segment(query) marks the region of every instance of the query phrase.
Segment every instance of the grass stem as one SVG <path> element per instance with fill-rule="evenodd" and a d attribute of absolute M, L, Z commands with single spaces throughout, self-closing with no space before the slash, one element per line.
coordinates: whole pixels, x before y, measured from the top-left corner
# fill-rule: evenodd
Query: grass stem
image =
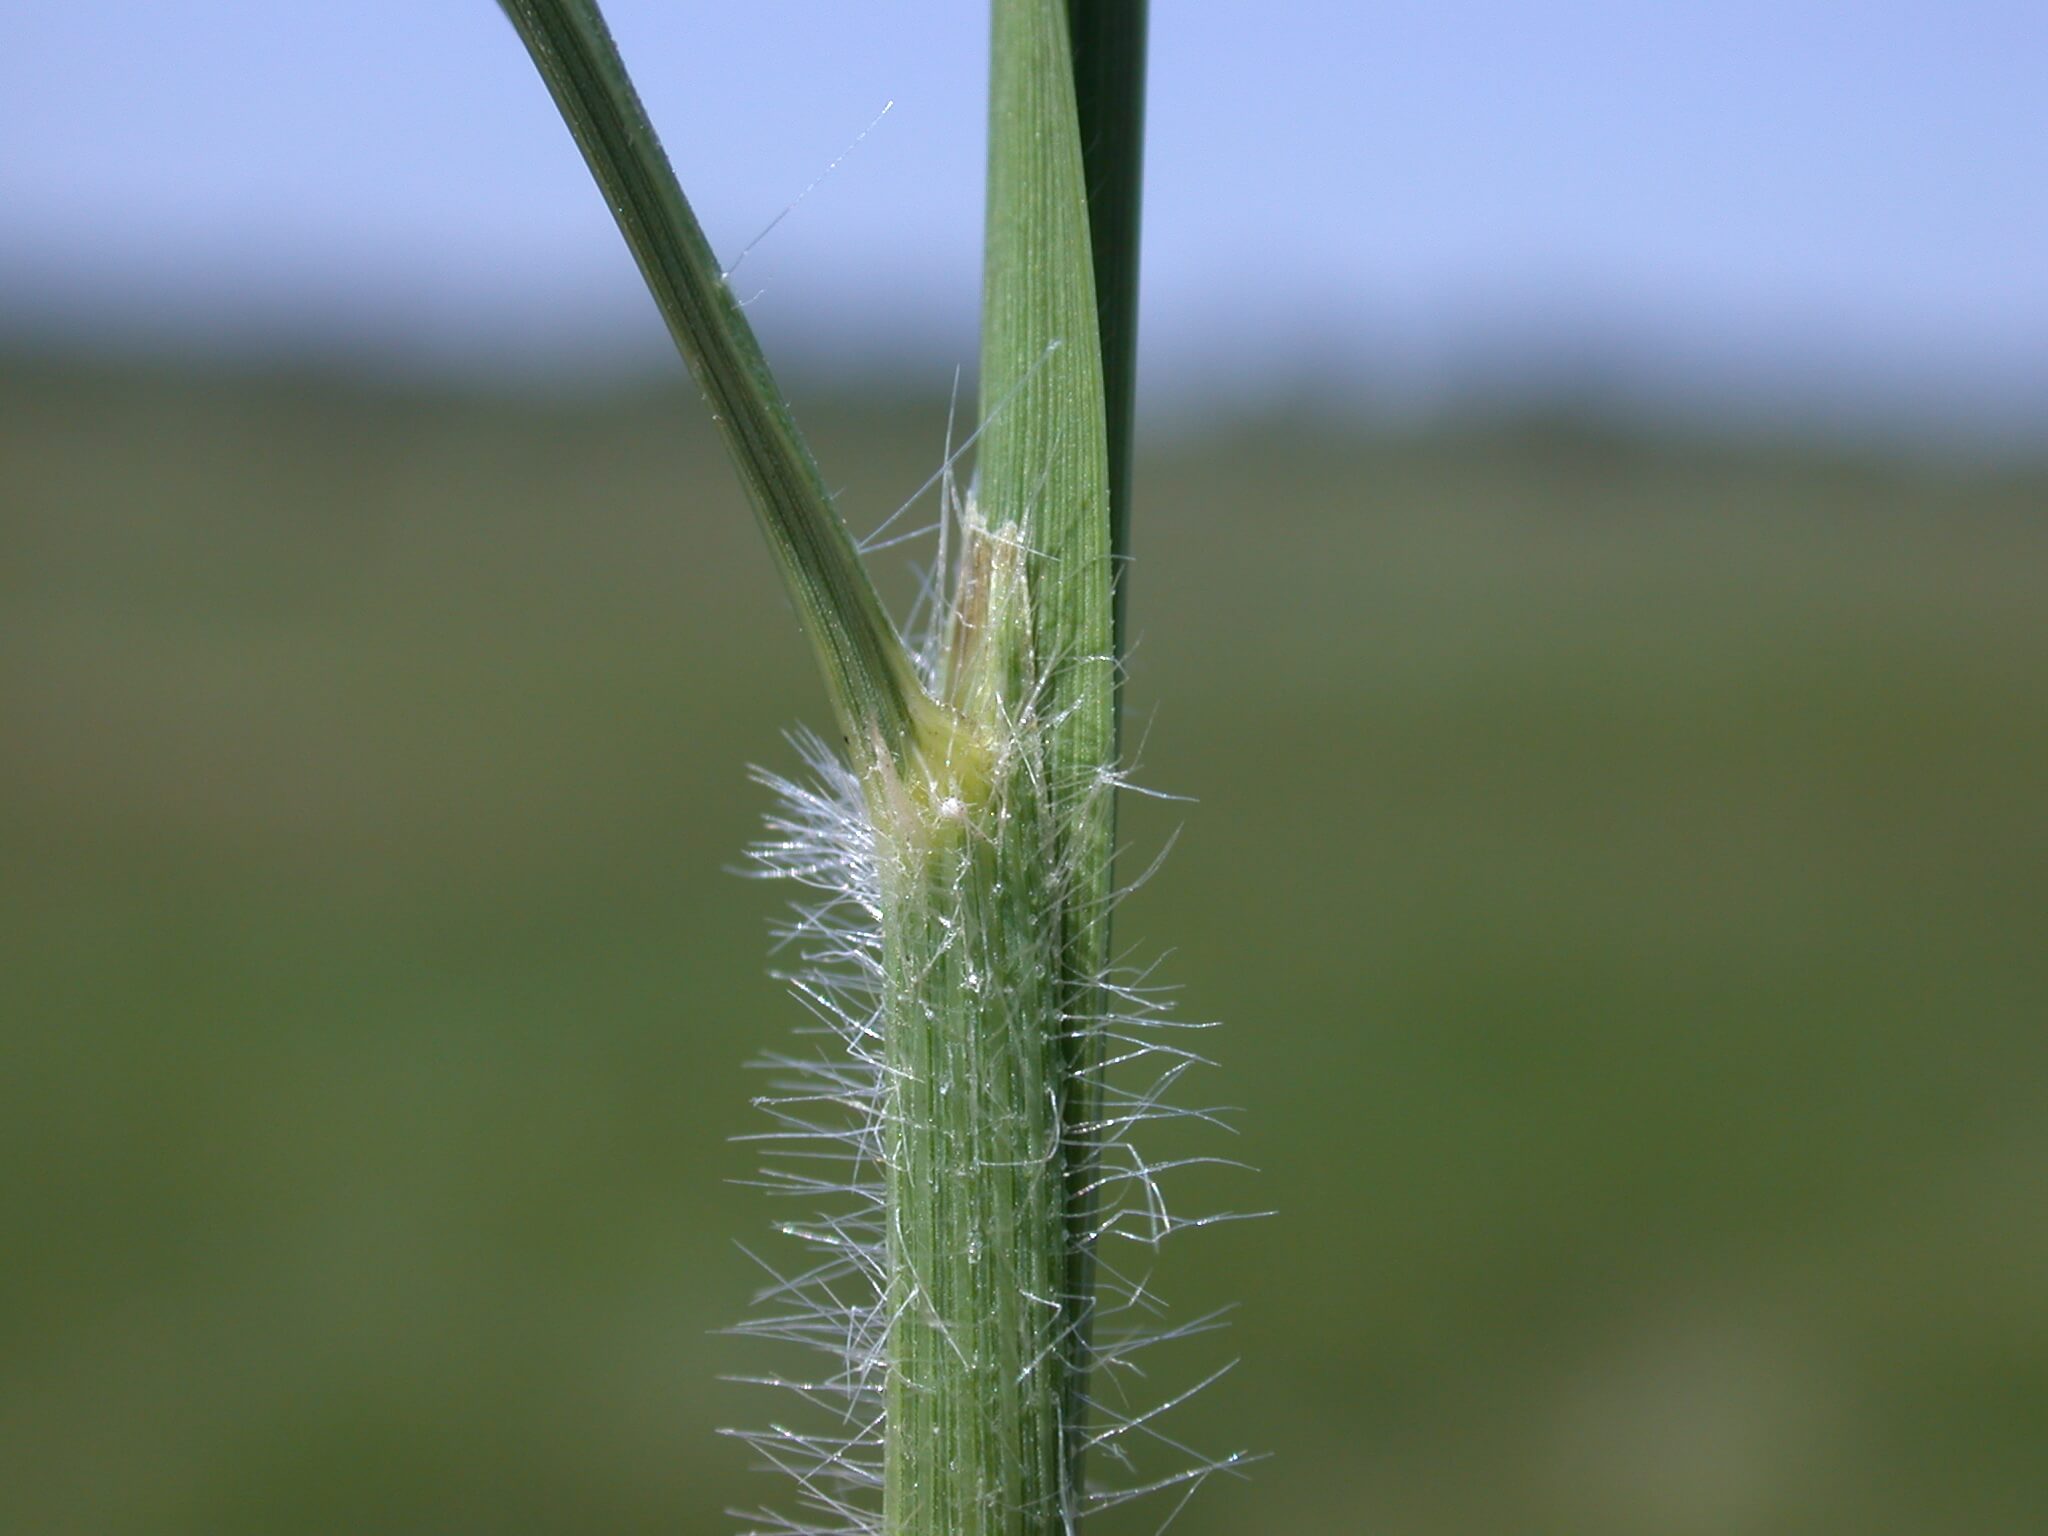
<path fill-rule="evenodd" d="M 1102 1153 L 1130 1119 L 1102 1122 L 1102 1038 L 1111 1009 L 1110 950 L 1118 669 L 1117 570 L 1128 514 L 1144 7 L 1120 1 L 994 0 L 978 459 L 972 493 L 954 507 L 963 539 L 937 630 L 919 659 L 897 637 L 638 101 L 593 0 L 502 0 L 569 124 L 721 427 L 816 649 L 848 742 L 848 764 L 814 752 L 821 789 L 781 784 L 787 809 L 761 862 L 823 893 L 797 926 L 813 966 L 798 986 L 840 1035 L 851 1062 L 791 1063 L 810 1083 L 768 1102 L 801 1172 L 781 1175 L 792 1190 L 844 1197 L 847 1209 L 789 1229 L 822 1249 L 820 1266 L 777 1290 L 805 1304 L 755 1331 L 827 1349 L 842 1367 L 807 1393 L 848 1405 L 839 1436 L 752 1435 L 769 1459 L 796 1472 L 811 1511 L 889 1536 L 1055 1536 L 1082 1513 Z M 837 1186 L 811 1173 L 820 1142 L 850 1150 L 852 1174 Z"/>

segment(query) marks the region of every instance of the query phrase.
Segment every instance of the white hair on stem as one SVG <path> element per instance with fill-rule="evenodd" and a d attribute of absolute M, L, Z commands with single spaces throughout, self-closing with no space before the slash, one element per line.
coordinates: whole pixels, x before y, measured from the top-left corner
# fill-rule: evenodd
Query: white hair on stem
<path fill-rule="evenodd" d="M 799 771 L 752 775 L 775 796 L 764 837 L 750 849 L 754 874 L 791 881 L 799 893 L 774 930 L 782 978 L 808 1014 L 799 1032 L 814 1048 L 768 1055 L 756 1064 L 771 1080 L 756 1102 L 769 1125 L 750 1137 L 765 1153 L 756 1186 L 804 1206 L 803 1216 L 776 1223 L 793 1257 L 770 1264 L 751 1319 L 734 1330 L 813 1361 L 810 1370 L 739 1378 L 782 1390 L 796 1411 L 764 1429 L 729 1431 L 796 1484 L 791 1510 L 734 1512 L 755 1532 L 792 1536 L 876 1536 L 881 1530 L 892 1335 L 911 1310 L 925 1315 L 923 1278 L 889 1272 L 906 1261 L 892 1246 L 888 1187 L 892 1087 L 904 1069 L 890 1063 L 886 1015 L 889 981 L 884 929 L 891 830 L 878 827 L 860 773 L 819 736 L 794 733 Z M 1224 1327 L 1221 1310 L 1174 1323 L 1149 1285 L 1149 1257 L 1170 1234 L 1237 1218 L 1228 1214 L 1183 1214 L 1168 1200 L 1171 1175 L 1195 1166 L 1245 1167 L 1221 1156 L 1148 1157 L 1141 1142 L 1155 1122 L 1190 1121 L 1227 1130 L 1227 1107 L 1178 1105 L 1167 1096 L 1208 1061 L 1187 1043 L 1210 1024 L 1177 1019 L 1152 970 L 1119 963 L 1089 980 L 1078 1005 L 1043 1021 L 1056 1040 L 1083 1043 L 1096 1113 L 1067 1126 L 1050 1114 L 1057 1145 L 976 1163 L 978 1173 L 1072 1164 L 1090 1171 L 1070 1195 L 1093 1203 L 1090 1222 L 1066 1240 L 1094 1253 L 1092 1296 L 1022 1294 L 1058 1320 L 1021 1367 L 1026 1374 L 1054 1364 L 1087 1380 L 1080 1445 L 1090 1451 L 1101 1485 L 1062 1489 L 1056 1524 L 1066 1530 L 1089 1514 L 1153 1495 L 1162 1499 L 1162 1530 L 1205 1479 L 1243 1467 L 1245 1455 L 1208 1456 L 1179 1441 L 1161 1422 L 1231 1366 L 1144 1407 L 1131 1402 L 1146 1352 Z M 997 752 L 1050 798 L 1110 794 L 1127 783 L 1120 769 L 1068 786 L 1044 784 L 1041 704 L 1051 667 L 1041 660 L 1021 702 L 1004 706 Z M 915 651 L 927 685 L 939 688 L 965 580 L 941 569 L 925 588 L 926 623 Z M 942 512 L 963 544 L 1016 539 L 1015 527 L 990 531 L 954 483 L 950 450 L 940 477 Z M 1146 1258 L 1132 1273 L 1105 1251 L 1109 1238 Z M 1155 874 L 1166 853 L 1114 896 L 1117 901 Z M 1054 901 L 1071 875 L 1056 865 L 1047 872 Z"/>

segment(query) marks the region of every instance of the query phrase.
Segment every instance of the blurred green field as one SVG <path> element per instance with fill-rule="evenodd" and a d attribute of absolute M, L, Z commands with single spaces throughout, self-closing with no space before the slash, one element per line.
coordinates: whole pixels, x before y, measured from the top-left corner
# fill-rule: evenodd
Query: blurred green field
<path fill-rule="evenodd" d="M 1237 1152 L 1264 1170 L 1187 1187 L 1188 1203 L 1279 1212 L 1195 1235 L 1162 1256 L 1160 1286 L 1186 1315 L 1240 1301 L 1232 1334 L 1187 1345 L 1167 1384 L 1242 1354 L 1239 1371 L 1180 1415 L 1191 1442 L 1274 1452 L 1247 1482 L 1215 1481 L 1173 1531 L 1715 1536 L 2040 1531 L 2048 1483 L 2048 473 L 1523 424 L 1377 438 L 1274 420 L 1156 436 L 1141 475 L 1132 696 L 1147 782 L 1200 801 L 1132 805 L 1133 868 L 1186 822 L 1167 871 L 1131 901 L 1125 937 L 1166 963 L 1222 1066 L 1194 1094 L 1242 1105 Z M 551 402 L 14 362 L 0 377 L 0 1531 L 37 1536 L 709 1532 L 782 1490 L 714 1431 L 779 1409 L 719 1376 L 760 1366 L 751 1346 L 713 1332 L 743 1315 L 771 1208 L 748 1189 L 749 1060 L 798 1018 L 762 971 L 774 890 L 730 875 L 763 803 L 742 766 L 789 761 L 779 731 L 822 715 L 820 692 L 723 460 L 680 391 Z M 856 526 L 873 526 L 938 463 L 944 400 L 798 401 Z M 1102 1536 L 1151 1531 L 1165 1507 L 1104 1517 Z"/>

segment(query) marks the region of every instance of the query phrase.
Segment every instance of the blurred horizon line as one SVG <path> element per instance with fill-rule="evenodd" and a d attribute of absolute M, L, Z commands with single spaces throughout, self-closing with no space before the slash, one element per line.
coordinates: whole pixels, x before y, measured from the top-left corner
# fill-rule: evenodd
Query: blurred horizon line
<path fill-rule="evenodd" d="M 1759 439 L 1908 454 L 1983 454 L 2030 463 L 2048 456 L 2048 358 L 2036 369 L 1948 363 L 1919 377 L 1845 338 L 1759 353 L 1754 336 L 1702 327 L 1689 334 L 1653 321 L 1524 312 L 1469 324 L 1455 335 L 1425 338 L 1388 329 L 1378 349 L 1329 333 L 1255 351 L 1214 330 L 1192 338 L 1181 329 L 1144 347 L 1139 378 L 1141 415 L 1154 430 L 1203 429 L 1219 421 L 1298 417 L 1310 428 L 1412 431 L 1529 420 L 1567 422 L 1646 435 Z M 291 377 L 378 389 L 536 398 L 583 398 L 685 385 L 688 380 L 656 316 L 620 306 L 567 323 L 492 334 L 489 328 L 388 307 L 339 325 L 265 307 L 193 306 L 89 318 L 63 305 L 24 306 L 0 291 L 0 368 Z M 760 326 L 771 358 L 791 389 L 846 402 L 871 389 L 882 399 L 972 396 L 975 338 L 943 327 L 879 324 L 874 310 L 851 323 L 808 305 L 800 316 L 785 308 Z"/>

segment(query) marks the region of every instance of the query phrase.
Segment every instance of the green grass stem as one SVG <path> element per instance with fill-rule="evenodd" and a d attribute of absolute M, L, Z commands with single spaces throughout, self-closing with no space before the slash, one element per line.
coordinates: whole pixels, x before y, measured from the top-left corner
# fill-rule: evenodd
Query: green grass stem
<path fill-rule="evenodd" d="M 1093 1310 L 1092 1248 L 1099 1166 L 1101 1031 L 1107 1013 L 1118 658 L 1114 596 L 1121 510 L 1128 502 L 1143 7 L 1076 4 L 1081 30 L 1070 33 L 1067 0 L 996 0 L 993 17 L 987 233 L 976 481 L 926 682 L 888 621 L 590 0 L 506 0 L 720 424 L 815 645 L 846 734 L 859 793 L 786 787 L 792 812 L 763 862 L 832 894 L 807 916 L 802 933 L 830 936 L 809 989 L 872 1086 L 855 1092 L 841 1067 L 818 1068 L 824 1091 L 770 1101 L 797 1143 L 851 1143 L 854 1211 L 796 1230 L 829 1252 L 812 1315 L 771 1321 L 761 1331 L 811 1344 L 845 1335 L 843 1370 L 810 1390 L 849 1399 L 849 1424 L 879 1400 L 879 1426 L 835 1440 L 772 1432 L 751 1438 L 798 1475 L 810 1506 L 842 1517 L 877 1484 L 884 1536 L 1054 1536 L 1079 1515 Z M 876 1305 L 848 1324 L 834 1282 L 873 1283 Z M 839 1128 L 806 1118 L 837 1095 L 854 1123 Z"/>

